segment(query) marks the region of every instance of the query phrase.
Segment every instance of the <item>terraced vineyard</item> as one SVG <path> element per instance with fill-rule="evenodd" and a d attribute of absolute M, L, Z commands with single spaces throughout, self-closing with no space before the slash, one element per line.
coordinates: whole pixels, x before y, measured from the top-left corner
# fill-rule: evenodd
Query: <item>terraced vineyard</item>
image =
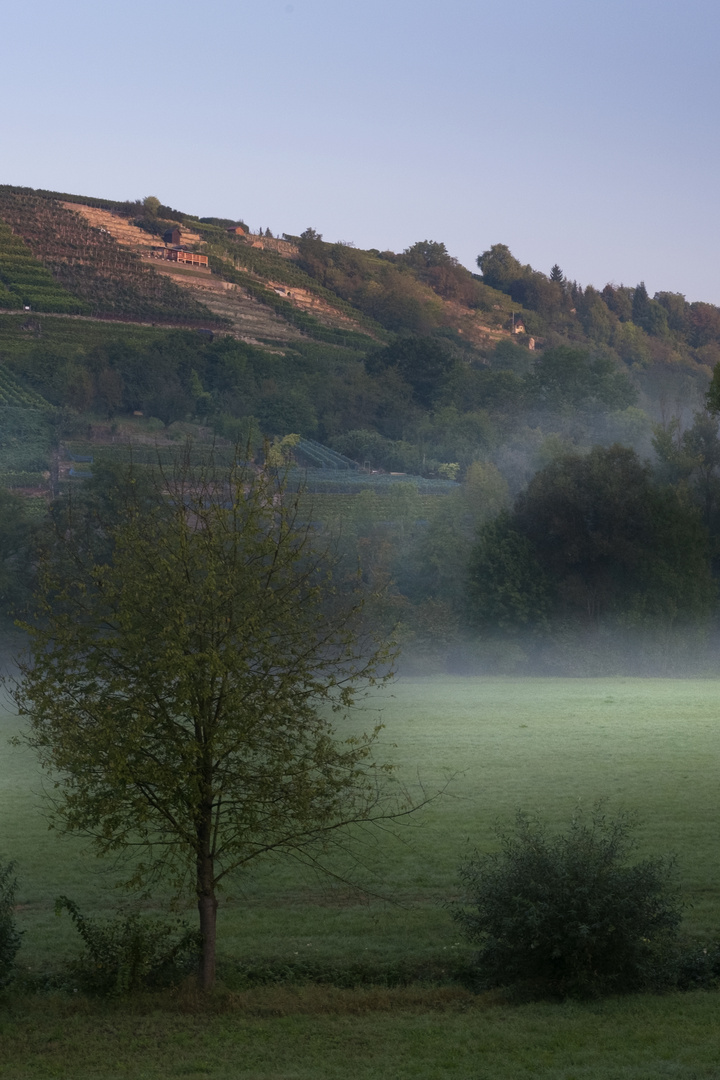
<path fill-rule="evenodd" d="M 0 407 L 12 407 L 49 410 L 53 407 L 38 393 L 22 386 L 6 367 L 0 365 Z"/>
<path fill-rule="evenodd" d="M 363 490 L 388 491 L 400 484 L 411 485 L 421 494 L 441 494 L 457 490 L 459 485 L 455 481 L 427 478 L 406 474 L 372 473 L 358 470 L 326 468 L 297 468 L 290 471 L 289 480 L 291 485 L 305 488 L 308 492 L 320 494 L 349 494 L 358 493 Z"/>
<path fill-rule="evenodd" d="M 219 327 L 225 323 L 167 277 L 144 265 L 138 255 L 124 248 L 109 234 L 89 225 L 80 214 L 66 208 L 57 201 L 30 193 L 19 193 L 6 186 L 0 186 L 0 221 L 4 222 L 8 234 L 25 243 L 23 247 L 43 263 L 33 263 L 44 276 L 45 287 L 37 280 L 37 288 L 49 288 L 48 282 L 63 295 L 73 294 L 75 309 L 102 317 L 170 323 L 181 325 Z M 55 306 L 37 309 L 55 311 Z"/>
<path fill-rule="evenodd" d="M 413 483 L 402 490 L 396 486 L 359 488 L 352 493 L 336 493 L 324 491 L 311 491 L 301 496 L 300 504 L 303 515 L 309 520 L 326 523 L 341 523 L 345 529 L 348 522 L 355 521 L 378 524 L 395 522 L 400 515 L 418 522 L 430 520 L 439 505 L 437 500 L 445 498 L 451 493 L 440 490 L 419 490 Z M 400 506 L 399 495 L 409 496 L 408 507 Z M 365 495 L 363 499 L 358 501 L 359 494 Z"/>
<path fill-rule="evenodd" d="M 33 310 L 44 312 L 80 314 L 89 312 L 89 305 L 73 296 L 53 279 L 52 275 L 34 256 L 31 250 L 20 237 L 15 235 L 8 225 L 0 223 L 0 308 L 17 309 L 30 306 Z"/>
<path fill-rule="evenodd" d="M 214 256 L 210 256 L 210 266 L 214 273 L 222 276 L 226 281 L 244 288 L 247 294 L 270 308 L 276 314 L 296 328 L 316 340 L 357 349 L 366 349 L 374 345 L 374 339 L 367 334 L 353 328 L 353 324 L 336 326 L 327 325 L 308 312 L 295 307 L 292 303 L 282 297 L 273 289 L 244 271 L 236 269 Z"/>
<path fill-rule="evenodd" d="M 177 461 L 179 453 L 183 451 L 182 444 L 175 446 L 155 445 L 151 443 L 123 442 L 112 444 L 77 441 L 68 441 L 63 444 L 65 455 L 69 461 L 88 466 L 95 463 L 107 463 L 128 465 L 172 467 Z M 231 462 L 234 456 L 233 446 L 228 445 L 226 449 L 214 443 L 193 444 L 190 452 L 191 466 L 205 466 L 213 462 L 221 467 Z"/>
<path fill-rule="evenodd" d="M 46 470 L 25 470 L 21 471 L 15 470 L 6 470 L 0 467 L 0 487 L 11 489 L 25 489 L 30 488 L 35 489 L 42 488 L 49 490 L 48 482 L 50 473 Z"/>
<path fill-rule="evenodd" d="M 52 425 L 55 411 L 48 401 L 33 389 L 24 387 L 5 366 L 0 364 L 0 487 L 8 488 L 47 489 L 50 475 L 49 470 Z"/>
<path fill-rule="evenodd" d="M 212 226 L 204 225 L 198 229 L 207 244 L 208 253 L 225 262 L 224 267 L 216 263 L 217 271 L 224 275 L 232 270 L 248 273 L 263 281 L 270 281 L 300 290 L 315 297 L 330 309 L 326 314 L 334 313 L 335 317 L 349 319 L 358 330 L 365 329 L 376 339 L 385 340 L 387 333 L 381 325 L 311 277 L 292 260 L 277 253 L 252 247 L 227 236 L 225 230 Z"/>

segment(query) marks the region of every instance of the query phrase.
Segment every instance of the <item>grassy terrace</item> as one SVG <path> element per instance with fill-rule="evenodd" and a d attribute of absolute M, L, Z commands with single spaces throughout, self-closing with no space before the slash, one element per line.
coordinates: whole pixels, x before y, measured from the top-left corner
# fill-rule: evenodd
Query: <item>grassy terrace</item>
<path fill-rule="evenodd" d="M 74 348 L 85 351 L 110 344 L 118 340 L 130 344 L 146 344 L 170 332 L 165 328 L 152 328 L 129 323 L 90 321 L 56 318 L 43 318 L 42 314 L 34 312 L 29 316 L 25 314 L 0 314 L 0 347 L 15 355 L 23 355 L 37 350 L 39 341 L 45 348 L 55 349 Z"/>
<path fill-rule="evenodd" d="M 199 1003 L 188 988 L 166 997 L 105 1004 L 60 996 L 8 998 L 0 1012 L 0 1077 L 104 1078 L 239 1077 L 261 1080 L 322 1077 L 505 1078 L 530 1076 L 571 1080 L 717 1077 L 718 997 L 713 993 L 634 997 L 587 1004 L 509 1006 L 491 995 L 477 998 L 452 981 L 452 971 L 470 958 L 441 903 L 457 893 L 456 866 L 470 846 L 492 844 L 494 821 L 506 822 L 518 806 L 540 809 L 549 820 L 564 821 L 578 799 L 587 804 L 606 794 L 613 805 L 635 808 L 645 822 L 640 850 L 654 854 L 677 851 L 686 901 L 686 932 L 703 940 L 717 935 L 720 922 L 720 863 L 717 858 L 720 801 L 716 768 L 720 747 L 720 687 L 716 681 L 616 679 L 537 680 L 436 678 L 402 680 L 367 704 L 363 726 L 385 720 L 380 754 L 395 761 L 407 784 L 433 790 L 455 774 L 448 791 L 396 839 L 385 837 L 359 848 L 368 867 L 364 881 L 394 899 L 391 903 L 320 881 L 286 864 L 266 865 L 251 878 L 235 883 L 220 912 L 223 989 L 211 1005 Z M 3 823 L 2 854 L 18 861 L 20 925 L 26 933 L 18 961 L 34 978 L 56 967 L 79 944 L 67 918 L 54 918 L 53 897 L 65 891 L 90 913 L 109 914 L 120 898 L 111 887 L 115 871 L 86 855 L 79 840 L 59 840 L 40 815 L 41 778 L 29 753 L 6 746 L 19 721 L 5 713 L 0 764 L 0 818 Z M 261 969 L 272 979 L 268 986 L 250 985 Z"/>

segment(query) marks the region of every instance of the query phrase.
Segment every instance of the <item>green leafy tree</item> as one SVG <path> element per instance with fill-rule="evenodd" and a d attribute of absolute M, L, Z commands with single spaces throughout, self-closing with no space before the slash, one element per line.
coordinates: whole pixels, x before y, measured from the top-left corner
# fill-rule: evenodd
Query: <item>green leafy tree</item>
<path fill-rule="evenodd" d="M 619 356 L 626 364 L 642 368 L 650 361 L 650 355 L 649 340 L 644 329 L 631 322 L 622 322 L 616 327 L 612 343 Z"/>
<path fill-rule="evenodd" d="M 690 327 L 689 337 L 691 345 L 698 348 L 708 344 L 720 341 L 720 308 L 712 304 L 701 302 L 695 302 L 690 305 L 689 315 Z"/>
<path fill-rule="evenodd" d="M 608 307 L 623 323 L 632 320 L 632 310 L 634 290 L 628 287 L 622 285 L 617 287 L 611 284 L 607 284 L 602 291 L 602 296 L 604 301 Z"/>
<path fill-rule="evenodd" d="M 564 345 L 544 352 L 541 359 L 537 361 L 533 372 L 527 376 L 525 381 L 529 398 L 535 407 L 561 413 L 600 411 L 604 412 L 624 409 L 635 402 L 637 393 L 624 370 L 611 357 L 602 354 L 593 356 L 583 350 Z"/>
<path fill-rule="evenodd" d="M 632 308 L 632 321 L 637 325 L 645 329 L 650 313 L 650 300 L 644 282 L 640 282 L 636 287 L 633 293 Z"/>
<path fill-rule="evenodd" d="M 547 628 L 552 598 L 552 581 L 543 569 L 531 542 L 514 527 L 509 514 L 503 511 L 497 518 L 481 527 L 469 561 L 467 584 L 467 612 L 469 624 L 488 636 L 500 635 L 513 637 L 519 632 L 536 632 Z"/>
<path fill-rule="evenodd" d="M 657 427 L 653 441 L 659 464 L 658 472 L 665 481 L 673 484 L 686 483 L 693 494 L 696 504 L 701 508 L 705 525 L 715 533 L 717 525 L 716 515 L 720 504 L 720 438 L 718 434 L 718 418 L 707 411 L 696 412 L 692 427 L 681 433 L 679 422 L 676 418 L 664 427 Z"/>
<path fill-rule="evenodd" d="M 720 363 L 714 367 L 711 381 L 707 392 L 706 401 L 707 408 L 709 412 L 716 416 L 720 416 Z"/>
<path fill-rule="evenodd" d="M 654 298 L 665 310 L 669 328 L 683 335 L 688 331 L 688 305 L 684 295 L 679 293 L 665 292 L 660 292 L 655 294 Z"/>
<path fill-rule="evenodd" d="M 652 443 L 657 459 L 655 470 L 656 475 L 661 482 L 674 485 L 688 482 L 696 463 L 695 459 L 683 444 L 679 418 L 675 417 L 670 422 L 655 427 Z"/>
<path fill-rule="evenodd" d="M 197 900 L 202 941 L 201 982 L 208 989 L 214 982 L 218 891 L 225 880 L 261 857 L 283 853 L 321 865 L 323 852 L 344 823 L 375 820 L 393 812 L 378 769 L 371 758 L 374 735 L 360 734 L 342 742 L 336 735 L 332 712 L 346 715 L 361 690 L 387 676 L 388 652 L 363 625 L 359 583 L 334 586 L 326 552 L 318 551 L 315 530 L 299 523 L 297 501 L 289 497 L 273 472 L 255 472 L 238 460 L 227 468 L 193 468 L 187 455 L 172 475 L 126 473 L 113 498 L 113 515 L 104 520 L 97 499 L 85 515 L 77 504 L 61 514 L 44 553 L 36 616 L 29 626 L 31 654 L 13 691 L 20 710 L 30 719 L 27 739 L 58 783 L 55 815 L 63 827 L 92 837 L 99 853 L 137 849 L 138 864 L 129 883 L 137 885 L 164 871 L 181 887 L 190 880 Z"/>
<path fill-rule="evenodd" d="M 448 605 L 458 618 L 462 616 L 467 603 L 467 567 L 474 545 L 478 528 L 489 520 L 495 518 L 508 504 L 508 492 L 505 480 L 494 465 L 474 460 L 468 467 L 463 484 L 458 491 L 438 501 L 438 505 L 403 566 L 398 569 L 397 578 L 406 593 L 414 600 L 431 599 Z M 411 572 L 408 578 L 403 577 L 403 570 Z"/>
<path fill-rule="evenodd" d="M 645 284 L 642 282 L 634 289 L 632 305 L 632 321 L 653 336 L 665 336 L 668 331 L 668 317 L 665 307 L 656 300 L 649 298 Z"/>
<path fill-rule="evenodd" d="M 103 922 L 97 922 L 84 916 L 75 902 L 65 896 L 58 896 L 55 902 L 55 914 L 59 916 L 63 908 L 67 910 L 85 946 L 84 952 L 69 965 L 72 976 L 87 992 L 113 996 L 139 991 L 147 987 L 167 985 L 177 981 L 191 964 L 198 947 L 198 932 L 190 930 L 180 919 L 148 919 L 135 912 Z"/>
<path fill-rule="evenodd" d="M 709 538 L 696 509 L 674 489 L 661 490 L 652 485 L 649 468 L 641 463 L 634 451 L 616 445 L 609 448 L 596 447 L 585 455 L 572 454 L 561 456 L 537 473 L 515 504 L 512 525 L 527 540 L 545 573 L 555 582 L 561 608 L 567 614 L 591 622 L 615 616 L 671 625 L 697 619 L 701 622 L 709 616 L 716 591 L 710 571 Z"/>
<path fill-rule="evenodd" d="M 576 310 L 584 331 L 589 338 L 596 342 L 608 343 L 611 339 L 615 322 L 609 308 L 602 298 L 601 294 L 591 286 L 587 286 L 582 296 L 579 297 L 576 303 Z"/>
<path fill-rule="evenodd" d="M 419 404 L 426 408 L 431 407 L 444 384 L 455 363 L 455 359 L 443 345 L 433 337 L 421 335 L 399 336 L 394 343 L 368 357 L 366 363 L 369 372 L 373 373 L 389 368 L 395 368 L 407 384 L 411 387 Z"/>
<path fill-rule="evenodd" d="M 430 285 L 433 290 L 443 297 L 456 300 L 471 307 L 479 307 L 481 299 L 478 283 L 467 269 L 459 264 L 457 259 L 449 254 L 444 243 L 425 240 L 417 243 L 406 249 L 400 258 L 404 264 L 410 266 L 423 281 Z"/>
<path fill-rule="evenodd" d="M 546 321 L 552 322 L 556 319 L 565 303 L 565 295 L 560 285 L 555 282 L 551 282 L 544 274 L 525 268 L 523 275 L 510 284 L 509 291 L 512 298 L 515 302 L 532 311 L 538 312 L 539 316 Z M 539 323 L 529 324 L 526 316 L 526 324 L 530 333 L 535 332 L 542 327 Z"/>
<path fill-rule="evenodd" d="M 550 281 L 561 285 L 566 281 L 562 270 L 556 262 L 551 269 L 550 276 Z"/>
<path fill-rule="evenodd" d="M 517 374 L 528 374 L 533 365 L 533 355 L 531 351 L 518 345 L 507 337 L 499 341 L 490 355 L 490 362 L 494 370 L 503 371 L 511 371 Z"/>
<path fill-rule="evenodd" d="M 448 252 L 444 243 L 426 240 L 415 243 L 404 251 L 403 256 L 408 265 L 421 270 L 442 266 L 455 266 L 458 262 Z"/>
<path fill-rule="evenodd" d="M 468 620 L 488 639 L 509 641 L 542 635 L 550 651 L 572 631 L 576 650 L 587 635 L 597 643 L 599 634 L 634 642 L 640 632 L 641 656 L 651 663 L 672 664 L 678 630 L 699 642 L 712 614 L 717 589 L 711 571 L 710 536 L 686 490 L 652 484 L 649 467 L 642 464 L 632 449 L 596 447 L 586 455 L 561 453 L 535 475 L 510 512 L 481 528 L 468 563 Z"/>
<path fill-rule="evenodd" d="M 478 256 L 477 263 L 482 273 L 484 283 L 501 291 L 508 291 L 512 283 L 523 276 L 524 272 L 523 266 L 512 254 L 507 246 L 503 244 L 495 244 Z"/>

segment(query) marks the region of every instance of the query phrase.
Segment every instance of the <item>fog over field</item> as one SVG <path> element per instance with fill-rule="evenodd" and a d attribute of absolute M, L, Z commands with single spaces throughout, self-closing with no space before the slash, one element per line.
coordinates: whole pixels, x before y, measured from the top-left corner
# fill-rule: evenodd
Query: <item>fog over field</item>
<path fill-rule="evenodd" d="M 291 963 L 298 954 L 312 963 L 391 959 L 396 963 L 436 962 L 445 949 L 459 950 L 457 934 L 441 904 L 459 893 L 458 865 L 470 849 L 495 847 L 494 827 L 510 822 L 518 808 L 539 812 L 553 826 L 562 825 L 579 805 L 589 809 L 598 798 L 607 798 L 609 810 L 627 809 L 638 812 L 642 854 L 678 854 L 688 932 L 701 938 L 714 933 L 720 911 L 720 870 L 714 855 L 720 818 L 715 765 L 720 747 L 716 680 L 626 679 L 402 678 L 375 696 L 353 720 L 347 731 L 385 723 L 376 756 L 396 763 L 399 777 L 416 797 L 444 789 L 444 793 L 407 823 L 379 836 L 360 837 L 334 865 L 387 901 L 315 877 L 292 863 L 272 860 L 229 882 L 223 899 L 221 952 L 226 964 L 262 958 Z M 53 916 L 54 896 L 67 892 L 90 911 L 109 913 L 122 898 L 113 888 L 113 859 L 97 862 L 80 839 L 48 832 L 41 797 L 43 781 L 30 751 L 5 746 L 0 781 L 5 855 L 17 860 L 19 924 L 25 932 L 21 962 L 33 969 L 54 966 L 74 943 L 69 920 Z M 3 738 L 22 728 L 22 723 L 7 713 L 3 716 Z M 149 907 L 166 906 L 161 892 Z"/>

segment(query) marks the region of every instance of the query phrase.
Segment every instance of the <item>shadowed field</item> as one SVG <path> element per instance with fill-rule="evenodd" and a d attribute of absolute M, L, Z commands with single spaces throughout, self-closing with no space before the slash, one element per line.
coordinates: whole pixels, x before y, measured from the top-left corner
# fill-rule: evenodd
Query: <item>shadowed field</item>
<path fill-rule="evenodd" d="M 420 796 L 418 778 L 430 793 L 452 778 L 446 791 L 395 836 L 383 834 L 356 847 L 366 868 L 341 855 L 333 865 L 340 872 L 352 871 L 389 900 L 375 899 L 317 878 L 290 863 L 259 866 L 252 877 L 233 883 L 220 914 L 220 951 L 226 984 L 233 987 L 218 1014 L 201 1020 L 191 1002 L 104 1006 L 56 1000 L 46 1007 L 31 1001 L 3 1032 L 14 1065 L 0 1065 L 0 1077 L 215 1077 L 292 1078 L 350 1076 L 603 1078 L 717 1077 L 717 995 L 695 994 L 568 1006 L 503 1006 L 468 997 L 466 991 L 377 991 L 292 986 L 241 990 L 245 966 L 286 967 L 291 981 L 302 982 L 303 974 L 363 972 L 364 981 L 389 970 L 438 974 L 469 955 L 441 903 L 457 894 L 456 866 L 470 847 L 491 845 L 495 822 L 507 823 L 517 807 L 540 810 L 549 821 L 565 821 L 579 799 L 585 806 L 606 795 L 612 808 L 636 809 L 645 826 L 639 836 L 641 854 L 677 853 L 687 907 L 685 930 L 695 937 L 716 936 L 720 925 L 720 863 L 716 851 L 720 819 L 720 686 L 716 681 L 615 679 L 538 680 L 437 678 L 403 679 L 371 700 L 354 724 L 385 723 L 378 755 L 396 762 L 400 778 Z M 54 896 L 66 892 L 91 914 L 109 914 L 123 898 L 110 886 L 117 873 L 84 852 L 82 842 L 49 832 L 40 812 L 42 779 L 28 750 L 9 747 L 3 734 L 0 764 L 1 854 L 17 860 L 21 928 L 26 931 L 18 962 L 33 972 L 54 968 L 78 944 L 68 919 L 52 915 Z M 20 722 L 7 713 L 1 721 L 8 736 Z M 102 1037 L 90 1037 L 101 1016 Z"/>

